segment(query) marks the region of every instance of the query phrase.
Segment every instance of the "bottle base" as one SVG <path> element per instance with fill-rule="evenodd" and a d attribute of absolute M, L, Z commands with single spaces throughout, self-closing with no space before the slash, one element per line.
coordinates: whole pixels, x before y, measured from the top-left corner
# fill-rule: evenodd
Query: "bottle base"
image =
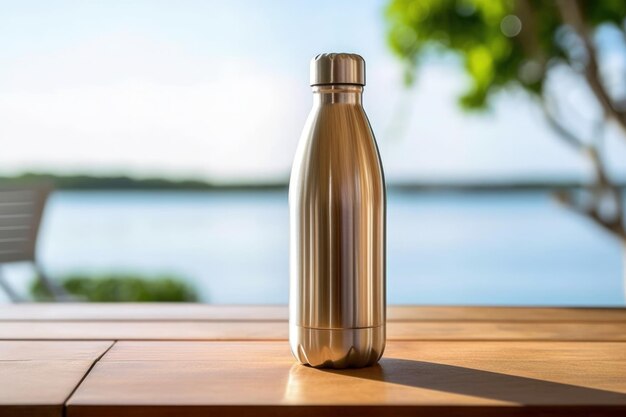
<path fill-rule="evenodd" d="M 385 345 L 385 325 L 373 327 L 346 329 L 322 329 L 308 328 L 290 324 L 290 345 L 294 357 L 303 364 L 318 368 L 359 368 L 373 365 L 378 362 L 383 353 Z"/>

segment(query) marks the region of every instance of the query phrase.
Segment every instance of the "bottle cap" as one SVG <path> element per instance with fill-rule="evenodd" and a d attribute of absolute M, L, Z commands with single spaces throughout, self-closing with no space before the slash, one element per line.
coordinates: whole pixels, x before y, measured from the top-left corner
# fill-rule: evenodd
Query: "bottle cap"
<path fill-rule="evenodd" d="M 311 60 L 310 69 L 310 86 L 318 85 L 339 84 L 365 85 L 365 62 L 363 58 L 357 54 L 341 53 L 326 53 L 318 55 Z"/>

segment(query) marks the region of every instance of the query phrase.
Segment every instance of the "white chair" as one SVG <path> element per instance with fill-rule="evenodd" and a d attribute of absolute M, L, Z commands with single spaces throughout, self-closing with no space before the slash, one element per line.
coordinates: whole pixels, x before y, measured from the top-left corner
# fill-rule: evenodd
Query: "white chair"
<path fill-rule="evenodd" d="M 3 277 L 2 268 L 3 264 L 18 262 L 32 262 L 37 273 L 37 277 L 55 300 L 62 301 L 73 300 L 62 287 L 54 283 L 45 275 L 36 259 L 35 252 L 40 223 L 47 199 L 52 188 L 45 185 L 28 186 L 0 187 L 0 286 L 13 302 L 25 301 L 9 284 Z"/>

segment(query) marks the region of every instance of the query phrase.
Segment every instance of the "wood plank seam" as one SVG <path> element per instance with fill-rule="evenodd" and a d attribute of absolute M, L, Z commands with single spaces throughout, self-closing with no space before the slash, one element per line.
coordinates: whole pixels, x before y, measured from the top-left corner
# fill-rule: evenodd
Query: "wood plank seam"
<path fill-rule="evenodd" d="M 27 327 L 21 322 L 8 322 L 0 323 L 0 339 L 45 340 L 226 340 L 286 340 L 288 331 L 287 322 L 242 322 L 237 324 L 222 322 L 181 322 L 174 323 L 139 321 L 120 322 L 40 322 L 32 321 Z M 413 322 L 397 323 L 389 322 L 387 340 L 531 340 L 626 341 L 626 323 L 518 323 L 483 322 L 479 323 L 455 322 L 444 323 L 438 322 Z"/>
<path fill-rule="evenodd" d="M 458 338 L 408 338 L 387 338 L 387 341 L 424 342 L 512 342 L 520 343 L 529 342 L 553 342 L 557 341 L 587 343 L 623 343 L 626 345 L 626 340 L 604 339 L 571 339 L 537 338 L 513 339 L 500 338 L 470 339 L 460 337 Z M 191 338 L 187 339 L 183 338 L 138 338 L 120 339 L 116 341 L 126 341 L 149 342 L 161 341 L 170 342 L 262 342 L 266 341 L 271 342 L 283 342 L 288 343 L 288 338 L 233 338 Z M 112 339 L 104 337 L 100 339 L 96 338 L 74 339 L 44 338 L 36 338 L 0 339 L 0 341 L 99 341 L 107 341 Z"/>
<path fill-rule="evenodd" d="M 157 321 L 169 322 L 190 321 L 208 322 L 221 320 L 235 323 L 239 321 L 266 321 L 279 322 L 287 320 L 288 313 L 286 305 L 257 305 L 253 306 L 231 305 L 218 306 L 168 303 L 156 305 L 125 303 L 114 306 L 99 303 L 91 304 L 56 305 L 43 303 L 36 305 L 23 305 L 6 308 L 0 307 L 0 322 L 21 321 L 65 321 L 70 322 L 97 321 L 131 321 L 142 320 L 146 322 Z M 621 323 L 626 321 L 626 310 L 622 307 L 605 307 L 597 308 L 583 307 L 557 308 L 544 306 L 540 307 L 472 306 L 420 306 L 394 305 L 388 307 L 388 322 L 435 321 L 481 322 L 484 320 L 498 322 L 536 322 L 553 323 L 557 322 L 602 323 Z"/>
<path fill-rule="evenodd" d="M 514 342 L 518 343 L 531 342 L 553 342 L 558 341 L 588 343 L 622 343 L 626 344 L 626 340 L 614 339 L 569 339 L 547 338 L 526 338 L 522 339 L 500 338 L 476 338 L 468 339 L 459 336 L 458 338 L 424 338 L 418 337 L 412 338 L 408 337 L 400 338 L 387 338 L 387 341 L 446 342 Z M 116 340 L 118 341 L 126 341 L 149 342 L 161 341 L 172 342 L 262 342 L 266 341 L 271 342 L 283 342 L 288 343 L 288 338 L 243 338 L 239 337 L 199 338 L 124 338 Z M 23 338 L 9 339 L 1 338 L 0 341 L 83 341 L 107 341 L 113 339 L 108 337 L 98 338 L 94 337 L 81 339 L 49 338 Z"/>
<path fill-rule="evenodd" d="M 153 318 L 132 319 L 114 318 L 103 318 L 99 319 L 89 318 L 82 319 L 70 318 L 40 319 L 32 319 L 0 318 L 0 323 L 7 322 L 19 322 L 24 323 L 35 322 L 54 323 L 58 322 L 65 323 L 81 323 L 90 322 L 97 323 L 101 322 L 124 323 L 135 323 L 144 322 L 153 323 L 157 322 L 161 323 L 182 323 L 186 322 L 195 323 L 261 323 L 265 322 L 270 323 L 288 323 L 288 319 L 279 319 L 251 318 L 241 319 L 205 318 L 201 319 L 185 318 L 171 319 Z M 536 320 L 514 319 L 462 319 L 464 318 L 446 319 L 395 318 L 391 319 L 387 319 L 387 323 L 466 323 L 501 323 L 530 324 L 539 323 L 572 324 L 578 323 L 587 324 L 597 324 L 626 323 L 626 320 L 618 319 L 596 320 L 572 319 L 554 319 Z"/>
<path fill-rule="evenodd" d="M 91 372 L 95 366 L 115 345 L 119 341 L 114 340 L 107 349 L 104 350 L 103 353 L 96 358 L 89 367 L 85 373 L 72 390 L 65 400 L 63 401 L 62 412 L 63 417 L 67 417 L 67 403 L 69 400 Z"/>

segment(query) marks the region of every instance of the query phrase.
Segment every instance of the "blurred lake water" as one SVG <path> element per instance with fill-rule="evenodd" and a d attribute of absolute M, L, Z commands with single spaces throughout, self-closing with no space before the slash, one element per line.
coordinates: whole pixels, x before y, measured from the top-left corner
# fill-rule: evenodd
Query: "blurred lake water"
<path fill-rule="evenodd" d="M 587 221 L 559 206 L 547 192 L 471 193 L 410 193 L 391 190 L 388 199 L 388 303 L 516 305 L 582 305 L 595 306 L 624 305 L 621 247 L 618 242 Z M 42 226 L 39 254 L 45 268 L 53 277 L 74 272 L 116 272 L 171 273 L 185 277 L 197 288 L 203 301 L 213 303 L 286 303 L 288 299 L 288 216 L 287 193 L 282 191 L 234 192 L 57 192 L 51 197 Z"/>

